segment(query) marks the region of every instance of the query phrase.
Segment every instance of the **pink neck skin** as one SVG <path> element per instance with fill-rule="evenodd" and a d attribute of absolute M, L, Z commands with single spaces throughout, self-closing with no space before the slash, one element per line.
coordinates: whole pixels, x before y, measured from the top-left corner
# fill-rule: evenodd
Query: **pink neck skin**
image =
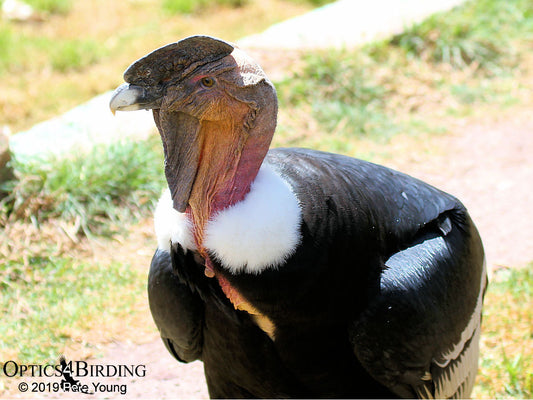
<path fill-rule="evenodd" d="M 216 213 L 237 203 L 243 200 L 250 190 L 251 186 L 257 175 L 266 152 L 262 149 L 250 148 L 252 149 L 244 149 L 234 174 L 232 178 L 224 182 L 216 189 L 216 193 L 211 204 L 211 212 L 210 217 L 213 217 Z"/>
<path fill-rule="evenodd" d="M 224 176 L 224 180 L 217 179 L 211 195 L 206 197 L 211 199 L 200 211 L 208 214 L 207 218 L 201 218 L 205 223 L 213 218 L 219 212 L 243 200 L 250 190 L 252 184 L 256 177 L 269 146 L 270 141 L 256 140 L 249 138 L 241 152 L 236 166 L 232 167 L 222 166 L 214 171 L 217 178 Z M 206 275 L 210 277 L 214 276 L 212 264 L 203 245 L 204 234 L 206 227 L 203 223 L 194 217 L 199 214 L 193 212 L 193 207 L 189 206 L 186 211 L 187 215 L 193 226 L 196 245 L 202 255 L 206 261 Z M 216 171 L 223 171 L 229 169 L 226 174 L 216 174 Z M 202 161 L 209 162 L 206 156 Z M 214 168 L 211 164 L 209 167 Z"/>

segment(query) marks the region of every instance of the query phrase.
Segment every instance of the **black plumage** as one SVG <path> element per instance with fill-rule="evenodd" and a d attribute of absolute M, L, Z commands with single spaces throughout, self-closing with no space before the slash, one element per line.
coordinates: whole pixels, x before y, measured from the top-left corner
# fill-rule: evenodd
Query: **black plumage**
<path fill-rule="evenodd" d="M 203 360 L 211 397 L 413 397 L 439 394 L 432 378 L 446 373 L 447 367 L 441 368 L 434 362 L 454 345 L 469 346 L 470 337 L 462 343 L 461 333 L 473 317 L 476 334 L 480 328 L 480 315 L 474 312 L 480 291 L 484 291 L 482 245 L 476 229 L 462 204 L 455 198 L 407 175 L 367 162 L 343 156 L 302 149 L 276 149 L 269 152 L 267 160 L 292 187 L 303 210 L 302 243 L 282 268 L 264 271 L 260 275 L 246 274 L 232 275 L 216 267 L 251 303 L 272 320 L 277 328 L 275 342 L 260 330 L 246 312 L 235 310 L 215 282 L 202 275 L 202 259 L 190 251 L 185 254 L 180 246 L 173 246 L 171 254 L 156 251 L 150 272 L 149 290 L 151 310 L 167 346 L 180 361 Z M 476 357 L 465 360 L 466 382 L 459 382 L 453 393 L 462 398 L 461 384 L 471 387 L 477 364 Z"/>

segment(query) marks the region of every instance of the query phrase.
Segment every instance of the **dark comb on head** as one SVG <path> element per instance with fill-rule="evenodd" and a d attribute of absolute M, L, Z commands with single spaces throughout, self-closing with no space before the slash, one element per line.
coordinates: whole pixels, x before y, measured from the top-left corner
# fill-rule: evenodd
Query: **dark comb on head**
<path fill-rule="evenodd" d="M 184 76 L 199 66 L 216 61 L 232 53 L 234 47 L 230 44 L 221 40 L 207 36 L 191 36 L 180 41 L 166 45 L 150 53 L 136 61 L 124 72 L 124 80 L 131 84 L 142 86 L 154 86 L 174 78 L 179 78 Z"/>

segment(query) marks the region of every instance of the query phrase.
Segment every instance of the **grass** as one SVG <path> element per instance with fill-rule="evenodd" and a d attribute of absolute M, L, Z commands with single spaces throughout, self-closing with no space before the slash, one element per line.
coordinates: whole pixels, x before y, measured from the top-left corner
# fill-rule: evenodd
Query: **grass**
<path fill-rule="evenodd" d="M 533 336 L 532 328 L 533 318 L 533 312 L 531 306 L 533 299 L 533 262 L 524 269 L 502 270 L 496 273 L 486 295 L 483 316 L 483 330 L 481 350 L 480 368 L 473 398 L 520 398 L 527 399 L 533 397 L 533 350 L 531 343 Z"/>
<path fill-rule="evenodd" d="M 468 2 L 448 12 L 435 15 L 389 40 L 370 44 L 358 50 L 330 50 L 305 54 L 296 69 L 277 84 L 282 113 L 279 132 L 281 144 L 320 148 L 361 157 L 355 142 L 377 142 L 382 144 L 395 135 L 411 135 L 447 132 L 447 117 L 463 117 L 473 114 L 487 103 L 508 106 L 516 104 L 530 88 L 523 84 L 518 84 L 522 72 L 518 66 L 528 64 L 521 57 L 531 49 L 533 41 L 533 4 L 524 0 L 480 0 Z"/>
<path fill-rule="evenodd" d="M 87 154 L 79 154 L 69 159 L 46 159 L 24 164 L 14 162 L 16 181 L 7 183 L 11 188 L 9 196 L 3 200 L 0 212 L 0 256 L 2 263 L 0 270 L 0 307 L 3 321 L 0 325 L 0 362 L 15 360 L 26 363 L 44 363 L 56 360 L 60 354 L 67 352 L 73 357 L 85 358 L 94 353 L 96 344 L 106 342 L 115 337 L 138 337 L 149 326 L 146 322 L 147 309 L 145 287 L 146 271 L 126 262 L 119 262 L 122 253 L 136 250 L 115 244 L 103 246 L 120 252 L 93 258 L 94 248 L 104 237 L 116 238 L 135 221 L 153 210 L 154 201 L 161 192 L 164 179 L 159 139 L 155 137 L 143 142 L 118 143 L 110 146 L 99 146 Z M 83 241 L 83 236 L 91 236 L 92 242 Z M 124 325 L 125 321 L 131 321 L 131 327 Z"/>
<path fill-rule="evenodd" d="M 93 65 L 105 58 L 108 53 L 107 49 L 94 39 L 75 39 L 65 38 L 57 40 L 45 36 L 39 37 L 19 32 L 16 26 L 8 23 L 0 28 L 0 76 L 8 76 L 9 74 L 26 73 L 37 70 L 64 73 L 71 70 L 80 71 Z"/>
<path fill-rule="evenodd" d="M 81 40 L 76 39 L 64 41 L 58 46 L 54 46 L 50 56 L 51 67 L 56 71 L 64 73 L 71 69 L 76 70 L 80 70 L 96 63 L 105 56 L 105 49 L 102 49 L 100 44 L 93 40 Z"/>
<path fill-rule="evenodd" d="M 528 90 L 527 85 L 517 84 L 516 73 L 509 72 L 490 77 L 476 74 L 473 70 L 454 70 L 442 65 L 435 65 L 419 59 L 410 59 L 402 49 L 389 45 L 386 60 L 379 55 L 375 47 L 368 47 L 362 50 L 330 50 L 306 54 L 298 68 L 276 84 L 280 101 L 280 121 L 275 144 L 318 148 L 364 158 L 368 147 L 381 146 L 397 135 L 404 137 L 425 134 L 440 134 L 448 132 L 448 117 L 464 117 L 477 112 L 483 104 L 499 104 L 503 106 L 511 106 L 520 102 L 521 95 Z"/>
<path fill-rule="evenodd" d="M 232 7 L 236 8 L 245 6 L 251 2 L 251 0 L 163 0 L 162 7 L 164 11 L 170 14 L 180 14 L 203 13 L 211 12 L 216 6 Z M 335 0 L 288 0 L 293 2 L 302 4 L 307 3 L 317 7 L 331 2 Z"/>
<path fill-rule="evenodd" d="M 294 146 L 316 148 L 368 159 L 385 143 L 399 133 L 428 131 L 437 132 L 441 130 L 439 126 L 429 127 L 413 113 L 403 113 L 402 108 L 410 94 L 397 91 L 400 84 L 396 71 L 402 67 L 404 71 L 408 65 L 401 52 L 393 49 L 386 61 L 378 60 L 365 49 L 338 49 L 306 52 L 294 62 L 286 75 L 274 82 L 276 87 L 280 104 L 279 124 L 274 139 L 274 146 Z"/>
<path fill-rule="evenodd" d="M 78 227 L 73 234 L 97 235 L 109 235 L 118 231 L 122 221 L 128 220 L 133 222 L 135 218 L 153 208 L 153 203 L 162 191 L 164 179 L 163 172 L 163 161 L 158 138 L 154 137 L 150 140 L 137 142 L 133 141 L 97 146 L 88 154 L 78 154 L 70 158 L 56 158 L 13 163 L 16 180 L 4 185 L 4 190 L 11 194 L 2 201 L 3 209 L 0 215 L 0 225 L 20 219 L 39 224 L 51 219 L 61 219 Z"/>
<path fill-rule="evenodd" d="M 533 40 L 533 4 L 528 0 L 512 0 L 508 1 L 494 0 L 471 0 L 466 4 L 449 12 L 436 14 L 419 24 L 396 36 L 391 43 L 404 49 L 412 56 L 422 58 L 431 62 L 445 63 L 457 68 L 462 68 L 473 65 L 486 71 L 496 72 L 518 55 L 512 39 Z"/>
<path fill-rule="evenodd" d="M 160 46 L 194 34 L 205 34 L 217 36 L 232 41 L 260 31 L 277 22 L 302 13 L 313 7 L 306 1 L 275 0 L 249 1 L 237 8 L 226 5 L 217 5 L 209 8 L 212 12 L 183 15 L 164 12 L 162 0 L 123 1 L 111 2 L 104 0 L 40 0 L 43 10 L 43 20 L 24 23 L 19 23 L 3 20 L 0 27 L 0 121 L 14 132 L 27 129 L 36 123 L 66 111 L 98 94 L 114 88 L 121 83 L 123 72 L 133 60 Z"/>
<path fill-rule="evenodd" d="M 24 2 L 29 5 L 33 7 L 36 11 L 52 14 L 68 14 L 69 10 L 71 12 L 73 0 L 25 0 Z"/>
<path fill-rule="evenodd" d="M 162 6 L 165 12 L 172 14 L 185 14 L 199 12 L 207 12 L 215 6 L 220 5 L 232 7 L 243 7 L 249 0 L 164 0 Z"/>
<path fill-rule="evenodd" d="M 42 254 L 31 258 L 31 267 L 21 269 L 22 262 L 8 262 L 0 271 L 0 304 L 3 311 L 2 322 L 0 326 L 0 363 L 10 360 L 18 360 L 27 363 L 42 363 L 57 361 L 59 355 L 64 353 L 67 348 L 90 346 L 86 339 L 92 336 L 94 342 L 98 342 L 97 336 L 105 332 L 105 336 L 109 338 L 113 334 L 120 337 L 120 331 L 110 332 L 113 320 L 127 321 L 133 319 L 139 300 L 144 294 L 144 287 L 138 283 L 144 279 L 145 272 L 137 268 L 112 262 L 108 265 L 83 262 L 75 259 L 55 256 L 51 254 Z"/>
<path fill-rule="evenodd" d="M 374 115 L 384 114 L 384 104 L 387 93 L 383 86 L 373 77 L 371 68 L 365 68 L 364 62 L 358 53 L 347 54 L 335 51 L 307 54 L 303 59 L 304 67 L 302 71 L 294 74 L 277 85 L 282 107 L 301 107 L 306 105 L 310 106 L 312 114 L 323 127 L 329 132 L 333 131 L 343 124 L 346 135 L 369 135 L 386 134 L 387 129 L 373 125 L 371 120 Z"/>
<path fill-rule="evenodd" d="M 23 362 L 41 363 L 57 359 L 58 355 L 66 351 L 75 356 L 86 358 L 96 343 L 104 343 L 115 337 L 138 337 L 147 325 L 141 314 L 146 314 L 145 270 L 131 265 L 138 257 L 120 263 L 122 254 L 137 253 L 139 242 L 132 248 L 119 243 L 120 234 L 141 217 L 153 211 L 155 199 L 160 195 L 164 180 L 159 138 L 155 137 L 139 142 L 117 143 L 110 146 L 99 146 L 87 154 L 79 154 L 68 159 L 45 159 L 23 164 L 14 162 L 16 181 L 7 183 L 11 188 L 9 197 L 3 199 L 0 214 L 0 257 L 3 263 L 0 269 L 0 304 L 3 322 L 0 326 L 0 353 L 3 361 L 11 359 Z M 113 239 L 97 251 L 101 255 L 95 258 L 95 248 L 104 238 Z M 131 327 L 124 327 L 124 321 L 131 321 Z M 83 240 L 87 235 L 92 241 Z M 149 265 L 145 259 L 142 266 Z"/>

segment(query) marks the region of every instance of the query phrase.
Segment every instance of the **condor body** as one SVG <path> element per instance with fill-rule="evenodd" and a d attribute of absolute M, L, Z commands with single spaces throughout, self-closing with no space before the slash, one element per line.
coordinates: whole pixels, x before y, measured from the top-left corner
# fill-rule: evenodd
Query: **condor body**
<path fill-rule="evenodd" d="M 276 124 L 277 104 L 275 90 L 258 65 L 233 45 L 211 37 L 194 36 L 154 51 L 133 64 L 125 73 L 126 84 L 118 88 L 110 103 L 112 110 L 153 109 L 165 152 L 165 173 L 170 187 L 160 200 L 154 215 L 158 244 L 150 269 L 148 287 L 151 312 L 167 350 L 179 361 L 203 360 L 210 397 L 260 397 L 267 398 L 290 397 L 441 398 L 470 396 L 477 369 L 482 302 L 486 283 L 483 248 L 477 231 L 464 206 L 454 197 L 409 176 L 378 165 L 339 155 L 303 149 L 268 149 Z"/>

